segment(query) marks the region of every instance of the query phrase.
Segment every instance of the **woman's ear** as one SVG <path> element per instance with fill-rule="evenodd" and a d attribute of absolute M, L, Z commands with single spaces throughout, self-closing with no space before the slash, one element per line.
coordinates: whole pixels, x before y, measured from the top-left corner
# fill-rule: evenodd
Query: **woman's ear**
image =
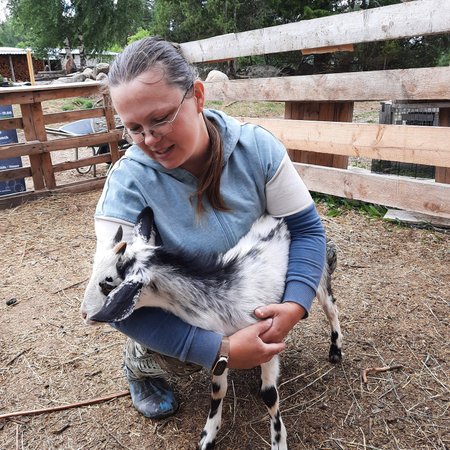
<path fill-rule="evenodd" d="M 193 87 L 194 91 L 194 96 L 196 100 L 197 104 L 197 112 L 200 113 L 203 111 L 205 100 L 205 91 L 203 82 L 201 80 L 197 79 L 194 83 Z"/>

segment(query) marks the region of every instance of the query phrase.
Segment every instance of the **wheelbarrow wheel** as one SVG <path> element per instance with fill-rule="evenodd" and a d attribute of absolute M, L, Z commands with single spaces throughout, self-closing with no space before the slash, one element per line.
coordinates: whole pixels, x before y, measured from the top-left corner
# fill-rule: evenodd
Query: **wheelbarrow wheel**
<path fill-rule="evenodd" d="M 90 172 L 93 166 L 92 165 L 88 166 L 80 167 L 76 168 L 76 171 L 80 174 L 86 174 Z"/>

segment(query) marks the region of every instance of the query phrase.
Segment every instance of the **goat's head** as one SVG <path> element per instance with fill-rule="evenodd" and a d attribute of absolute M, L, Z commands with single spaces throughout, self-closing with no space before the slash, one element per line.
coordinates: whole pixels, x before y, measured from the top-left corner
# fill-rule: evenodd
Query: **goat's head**
<path fill-rule="evenodd" d="M 153 211 L 148 206 L 140 214 L 135 225 L 133 239 L 130 244 L 122 241 L 123 231 L 120 225 L 113 240 L 97 249 L 94 261 L 92 274 L 87 286 L 81 308 L 81 313 L 85 323 L 90 324 L 101 322 L 116 322 L 124 319 L 131 314 L 138 300 L 140 292 L 145 280 L 144 261 L 153 247 L 148 243 L 153 237 Z"/>

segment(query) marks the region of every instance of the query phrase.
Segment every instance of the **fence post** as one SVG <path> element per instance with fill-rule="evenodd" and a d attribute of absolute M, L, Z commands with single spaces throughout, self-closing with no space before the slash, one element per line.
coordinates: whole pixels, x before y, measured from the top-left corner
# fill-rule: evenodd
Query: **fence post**
<path fill-rule="evenodd" d="M 343 122 L 352 122 L 354 102 L 285 102 L 285 119 L 324 121 Z M 312 152 L 288 149 L 289 154 L 293 162 L 298 162 L 346 169 L 348 166 L 348 156 L 344 156 Z"/>
<path fill-rule="evenodd" d="M 105 113 L 106 124 L 108 132 L 115 130 L 116 128 L 114 113 L 114 111 L 111 100 L 110 96 L 107 94 L 103 94 L 103 101 Z M 114 165 L 116 161 L 120 159 L 119 147 L 117 141 L 108 143 L 111 155 L 111 164 Z"/>
<path fill-rule="evenodd" d="M 435 167 L 435 181 L 441 183 L 445 183 L 450 184 L 450 167 Z M 450 108 L 446 107 L 439 109 L 439 126 L 443 126 L 450 127 Z"/>
<path fill-rule="evenodd" d="M 29 141 L 37 140 L 41 142 L 46 142 L 47 140 L 43 115 L 42 105 L 39 101 L 38 103 L 20 105 L 23 119 L 23 127 L 26 140 Z M 30 162 L 34 187 L 35 190 L 42 190 L 45 188 L 52 189 L 56 187 L 56 182 L 53 170 L 50 153 L 42 153 L 37 155 L 30 155 Z"/>

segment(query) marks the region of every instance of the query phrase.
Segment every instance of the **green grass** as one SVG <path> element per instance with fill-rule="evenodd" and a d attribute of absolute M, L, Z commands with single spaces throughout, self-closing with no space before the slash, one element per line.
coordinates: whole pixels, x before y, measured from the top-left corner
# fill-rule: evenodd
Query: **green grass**
<path fill-rule="evenodd" d="M 211 101 L 207 101 L 205 106 L 208 108 L 221 110 L 234 117 L 258 117 L 265 118 L 263 117 L 282 118 L 284 115 L 284 102 L 255 102 L 237 101 L 233 102 Z"/>
<path fill-rule="evenodd" d="M 78 97 L 69 100 L 62 105 L 61 108 L 64 111 L 66 111 L 78 109 L 89 109 L 93 108 L 93 102 L 91 99 Z"/>
<path fill-rule="evenodd" d="M 384 206 L 355 200 L 342 198 L 320 193 L 311 193 L 316 203 L 320 203 L 326 205 L 326 215 L 329 217 L 334 217 L 339 216 L 350 210 L 355 210 L 371 218 L 382 218 L 386 214 L 387 210 Z"/>

